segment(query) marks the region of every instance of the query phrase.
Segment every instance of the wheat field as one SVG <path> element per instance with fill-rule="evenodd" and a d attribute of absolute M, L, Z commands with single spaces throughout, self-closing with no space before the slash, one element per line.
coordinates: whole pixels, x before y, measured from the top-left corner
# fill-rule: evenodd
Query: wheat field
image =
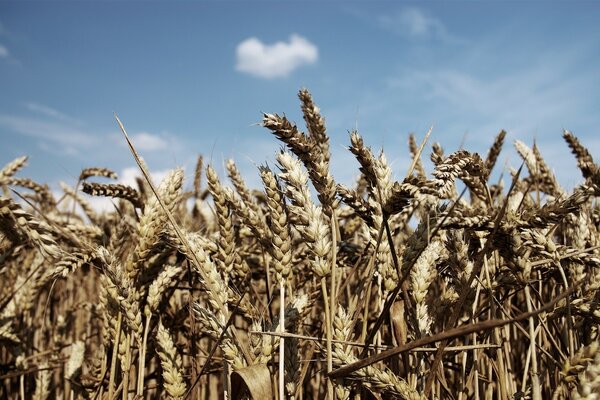
<path fill-rule="evenodd" d="M 498 133 L 485 157 L 462 149 L 447 155 L 439 144 L 410 135 L 406 156 L 413 160 L 408 171 L 392 171 L 383 151 L 374 152 L 355 130 L 349 133 L 349 150 L 356 158 L 358 180 L 352 188 L 337 183 L 330 171 L 330 150 L 325 121 L 307 89 L 299 92 L 306 132 L 280 114 L 263 114 L 262 126 L 285 146 L 270 165 L 258 168 L 263 187 L 250 189 L 232 159 L 221 165 L 206 165 L 200 156 L 194 174 L 185 185 L 182 168 L 173 169 L 161 182 L 154 182 L 118 120 L 142 173 L 136 188 L 115 183 L 117 174 L 105 167 L 85 168 L 72 186 L 63 185 L 61 195 L 26 177 L 27 156 L 8 162 L 0 172 L 0 398 L 17 399 L 248 399 L 600 399 L 600 234 L 600 209 L 595 199 L 600 195 L 600 168 L 574 134 L 565 131 L 563 137 L 577 161 L 584 182 L 568 193 L 562 188 L 536 146 L 514 141 L 523 163 L 505 171 L 503 180 L 492 181 L 492 172 L 504 144 L 505 132 Z M 90 205 L 89 196 L 112 197 L 114 207 L 102 213 Z M 434 167 L 428 175 L 423 158 L 429 156 Z"/>

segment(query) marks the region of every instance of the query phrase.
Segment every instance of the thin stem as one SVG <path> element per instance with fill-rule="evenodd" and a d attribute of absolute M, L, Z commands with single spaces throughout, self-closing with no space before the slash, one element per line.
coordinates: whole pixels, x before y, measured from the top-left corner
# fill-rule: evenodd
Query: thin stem
<path fill-rule="evenodd" d="M 281 400 L 285 400 L 285 378 L 284 374 L 285 358 L 285 348 L 284 337 L 281 336 L 279 346 L 279 395 Z M 279 280 L 280 284 L 280 318 L 281 332 L 285 332 L 285 280 L 281 275 Z"/>
<path fill-rule="evenodd" d="M 327 341 L 326 345 L 327 353 L 327 370 L 329 374 L 333 368 L 332 351 L 332 321 L 329 304 L 328 297 L 326 281 L 324 276 L 321 280 L 321 287 L 323 298 L 325 312 L 326 322 L 326 335 Z M 327 391 L 328 399 L 333 400 L 334 396 L 333 387 L 331 379 L 328 376 L 327 381 Z"/>
<path fill-rule="evenodd" d="M 128 398 L 129 384 L 130 366 L 131 338 L 131 334 L 126 334 L 125 339 L 125 361 L 123 364 L 127 366 L 122 372 L 122 382 L 123 386 L 122 393 L 122 399 L 127 400 Z"/>
<path fill-rule="evenodd" d="M 108 398 L 113 400 L 115 378 L 116 372 L 116 366 L 118 350 L 120 342 L 121 332 L 122 317 L 122 313 L 119 311 L 117 318 L 117 333 L 114 344 L 113 349 L 111 360 L 111 367 L 109 381 Z"/>
<path fill-rule="evenodd" d="M 142 347 L 139 354 L 139 366 L 137 388 L 137 395 L 143 397 L 144 383 L 144 379 L 145 361 L 147 346 L 147 340 L 149 332 L 149 328 L 152 315 L 151 314 L 147 316 L 145 325 L 144 332 Z"/>
<path fill-rule="evenodd" d="M 531 355 L 531 375 L 532 387 L 533 391 L 532 396 L 533 400 L 541 400 L 541 390 L 538 373 L 537 356 L 536 345 L 536 333 L 535 322 L 533 316 L 529 318 L 530 349 Z M 529 286 L 528 284 L 525 288 L 525 293 L 528 313 L 533 309 Z"/>

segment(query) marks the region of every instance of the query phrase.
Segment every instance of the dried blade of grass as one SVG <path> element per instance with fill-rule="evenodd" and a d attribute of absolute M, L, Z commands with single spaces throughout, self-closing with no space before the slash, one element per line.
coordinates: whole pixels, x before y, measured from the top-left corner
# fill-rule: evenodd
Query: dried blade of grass
<path fill-rule="evenodd" d="M 271 374 L 268 368 L 265 364 L 256 364 L 233 372 L 231 377 L 232 393 L 231 391 L 232 400 L 251 399 L 274 399 L 271 386 Z"/>
<path fill-rule="evenodd" d="M 298 334 L 287 332 L 259 331 L 251 330 L 247 333 L 257 335 L 265 335 L 279 337 L 292 338 L 316 342 L 326 343 L 327 339 L 320 337 Z M 478 349 L 492 349 L 499 348 L 501 345 L 493 344 L 485 344 L 480 344 L 453 346 L 447 346 L 443 351 L 450 352 L 457 352 Z M 333 343 L 356 347 L 364 347 L 366 343 L 346 340 L 331 339 Z M 435 347 L 417 347 L 408 351 L 419 352 L 434 352 L 439 349 Z M 372 344 L 368 344 L 368 347 L 372 349 L 383 349 L 381 350 L 393 349 L 394 345 L 387 345 L 383 344 L 379 345 Z"/>
<path fill-rule="evenodd" d="M 406 176 L 407 178 L 411 176 L 418 163 L 420 162 L 421 156 L 425 146 L 431 134 L 433 129 L 433 125 L 431 125 L 423 140 L 416 153 L 413 157 L 413 160 L 409 169 Z"/>
<path fill-rule="evenodd" d="M 398 346 L 345 366 L 341 367 L 329 374 L 330 378 L 342 378 L 357 370 L 384 360 L 395 355 L 438 342 L 443 341 L 447 341 L 455 338 L 490 329 L 525 320 L 551 310 L 553 306 L 574 292 L 586 280 L 581 280 L 576 283 L 570 288 L 549 302 L 534 311 L 522 313 L 515 317 L 510 319 L 493 319 L 481 322 L 458 327 L 447 330 L 434 335 L 413 341 L 404 345 Z M 438 347 L 437 351 L 443 351 L 442 347 Z M 433 370 L 428 373 L 432 374 Z"/>
<path fill-rule="evenodd" d="M 415 137 L 414 133 L 410 133 L 409 135 L 408 144 L 409 150 L 414 161 L 414 159 L 418 152 L 418 148 Z M 415 163 L 416 176 L 422 177 L 425 178 L 426 174 L 422 163 L 420 158 L 418 158 L 416 164 Z"/>
<path fill-rule="evenodd" d="M 181 242 L 188 250 L 197 267 L 197 269 L 209 290 L 218 293 L 218 288 L 212 287 L 210 279 L 203 270 L 196 255 L 175 219 L 160 197 L 157 190 L 150 177 L 150 175 L 132 143 L 122 123 L 116 114 L 115 115 L 116 120 L 121 130 L 124 135 L 131 152 L 143 175 L 146 181 L 150 187 L 161 207 L 164 211 L 178 238 Z M 252 359 L 245 345 L 240 342 L 239 345 L 242 352 L 248 363 L 251 363 Z M 225 308 L 225 304 L 218 304 L 220 307 Z M 235 336 L 235 329 L 232 325 L 232 331 Z M 219 299 L 216 299 L 217 303 L 221 303 Z M 241 295 L 240 299 L 244 297 Z"/>

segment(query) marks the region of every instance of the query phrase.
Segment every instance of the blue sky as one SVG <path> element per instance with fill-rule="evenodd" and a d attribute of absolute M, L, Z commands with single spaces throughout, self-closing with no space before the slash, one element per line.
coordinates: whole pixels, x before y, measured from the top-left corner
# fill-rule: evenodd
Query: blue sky
<path fill-rule="evenodd" d="M 20 155 L 30 155 L 29 167 L 20 174 L 55 185 L 62 180 L 72 185 L 82 167 L 105 166 L 116 170 L 126 182 L 134 172 L 135 165 L 114 120 L 113 111 L 119 115 L 151 170 L 158 173 L 182 165 L 191 175 L 197 154 L 202 154 L 221 171 L 224 160 L 234 158 L 253 187 L 259 183 L 256 165 L 273 162 L 279 143 L 260 125 L 261 112 L 282 112 L 302 126 L 297 90 L 308 87 L 325 116 L 332 142 L 334 177 L 351 184 L 358 167 L 344 147 L 349 143 L 347 131 L 356 127 L 374 149 L 384 148 L 398 178 L 403 178 L 409 161 L 406 144 L 409 131 L 422 138 L 433 123 L 432 141 L 439 141 L 449 154 L 461 146 L 484 155 L 500 128 L 509 131 L 508 144 L 517 138 L 530 145 L 536 141 L 565 186 L 571 187 L 581 180 L 575 162 L 561 138 L 562 129 L 572 130 L 598 159 L 600 155 L 600 112 L 600 26 L 600 7 L 597 2 L 486 1 L 408 2 L 276 1 L 254 2 L 0 2 L 0 165 Z M 520 165 L 516 154 L 509 150 L 499 164 Z"/>

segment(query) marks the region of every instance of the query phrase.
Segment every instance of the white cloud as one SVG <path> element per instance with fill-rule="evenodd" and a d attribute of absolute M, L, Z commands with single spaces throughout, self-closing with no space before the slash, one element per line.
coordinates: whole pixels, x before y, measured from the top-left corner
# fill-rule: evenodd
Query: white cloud
<path fill-rule="evenodd" d="M 137 188 L 136 178 L 142 177 L 141 170 L 137 167 L 128 167 L 123 169 L 119 175 L 119 183 L 125 184 L 135 188 Z M 168 173 L 170 171 L 168 170 L 161 170 L 150 172 L 151 179 L 153 184 L 158 185 Z"/>
<path fill-rule="evenodd" d="M 167 143 L 164 139 L 157 135 L 146 132 L 142 132 L 135 134 L 130 137 L 133 144 L 138 151 L 150 151 L 167 150 Z"/>
<path fill-rule="evenodd" d="M 7 48 L 4 46 L 0 44 L 0 58 L 8 58 L 10 54 Z"/>
<path fill-rule="evenodd" d="M 448 42 L 457 42 L 459 40 L 449 33 L 444 24 L 438 19 L 426 13 L 420 9 L 415 7 L 406 7 L 395 13 L 379 16 L 379 22 L 380 26 L 401 35 L 417 38 L 436 38 Z"/>
<path fill-rule="evenodd" d="M 313 43 L 298 35 L 292 34 L 288 43 L 280 41 L 270 45 L 265 44 L 255 37 L 249 38 L 238 44 L 236 51 L 237 62 L 236 69 L 239 71 L 262 78 L 269 79 L 279 78 L 288 76 L 291 72 L 301 66 L 315 63 L 318 58 L 318 49 Z"/>

